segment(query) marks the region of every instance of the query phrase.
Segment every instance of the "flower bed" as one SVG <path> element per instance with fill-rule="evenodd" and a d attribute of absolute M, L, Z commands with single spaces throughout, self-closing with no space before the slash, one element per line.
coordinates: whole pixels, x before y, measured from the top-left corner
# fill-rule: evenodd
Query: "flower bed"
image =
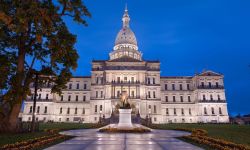
<path fill-rule="evenodd" d="M 209 137 L 207 135 L 207 131 L 202 129 L 193 129 L 192 132 L 192 134 L 188 136 L 185 136 L 182 138 L 186 139 L 191 140 L 197 143 L 207 145 L 212 148 L 214 148 L 220 150 L 250 150 L 249 147 L 246 146 L 241 144 L 236 144 L 232 142 L 227 141 L 222 139 L 220 139 Z M 188 130 L 189 129 L 185 130 L 188 131 Z"/>
<path fill-rule="evenodd" d="M 66 138 L 68 136 L 58 134 L 59 129 L 50 129 L 45 131 L 48 132 L 52 135 L 43 136 L 41 137 L 28 140 L 27 141 L 17 142 L 13 144 L 7 144 L 1 147 L 0 148 L 2 150 L 28 150 L 38 148 L 45 145 L 49 144 L 57 140 Z"/>

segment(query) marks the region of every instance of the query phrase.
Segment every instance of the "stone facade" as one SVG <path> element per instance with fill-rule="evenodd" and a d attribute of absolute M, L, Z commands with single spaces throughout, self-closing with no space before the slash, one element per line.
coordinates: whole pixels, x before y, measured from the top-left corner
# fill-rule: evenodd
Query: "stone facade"
<path fill-rule="evenodd" d="M 216 123 L 221 122 L 225 123 L 229 121 L 223 80 L 223 75 L 212 71 L 204 71 L 193 76 L 172 77 L 160 76 L 160 62 L 143 60 L 142 54 L 138 49 L 136 38 L 133 32 L 129 27 L 130 19 L 126 8 L 122 21 L 123 21 L 123 26 L 116 38 L 115 45 L 110 54 L 110 60 L 92 60 L 92 67 L 91 76 L 73 76 L 67 84 L 67 89 L 62 90 L 62 95 L 51 93 L 51 85 L 44 86 L 38 90 L 38 99 L 36 111 L 36 120 L 41 121 L 68 122 L 76 122 L 93 123 L 98 122 L 100 117 L 110 118 L 112 112 L 116 111 L 116 107 L 120 100 L 120 95 L 123 91 L 127 92 L 134 114 L 139 114 L 143 118 L 150 117 L 153 123 L 195 123 L 202 122 L 207 123 L 212 122 Z M 21 115 L 23 121 L 31 121 L 32 116 L 33 96 L 30 96 L 25 100 L 23 113 Z M 31 90 L 34 94 L 34 89 L 32 86 Z"/>

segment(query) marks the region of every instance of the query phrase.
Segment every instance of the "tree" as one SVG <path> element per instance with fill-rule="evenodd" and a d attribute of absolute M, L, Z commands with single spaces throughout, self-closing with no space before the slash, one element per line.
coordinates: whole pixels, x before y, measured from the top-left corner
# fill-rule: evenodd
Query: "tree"
<path fill-rule="evenodd" d="M 65 88 L 65 85 L 72 75 L 72 70 L 77 68 L 77 63 L 78 55 L 74 45 L 76 42 L 76 36 L 70 33 L 62 17 L 67 17 L 73 19 L 74 22 L 87 26 L 86 17 L 92 17 L 85 5 L 81 0 L 60 0 L 56 1 L 48 0 L 2 0 L 0 4 L 0 76 L 0 89 L 4 91 L 3 100 L 0 111 L 0 131 L 16 131 L 19 114 L 22 102 L 27 96 L 31 94 L 29 86 L 34 80 L 34 74 L 38 72 L 43 75 L 43 79 L 44 81 L 53 83 L 52 92 L 61 94 L 61 89 Z"/>

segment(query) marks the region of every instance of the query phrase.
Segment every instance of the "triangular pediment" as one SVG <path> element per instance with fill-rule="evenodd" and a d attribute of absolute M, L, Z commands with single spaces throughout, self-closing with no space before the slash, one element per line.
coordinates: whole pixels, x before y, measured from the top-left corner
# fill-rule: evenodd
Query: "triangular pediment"
<path fill-rule="evenodd" d="M 213 71 L 207 70 L 209 71 L 204 71 L 201 73 L 197 75 L 199 76 L 222 76 L 222 74 L 218 73 L 217 73 Z"/>

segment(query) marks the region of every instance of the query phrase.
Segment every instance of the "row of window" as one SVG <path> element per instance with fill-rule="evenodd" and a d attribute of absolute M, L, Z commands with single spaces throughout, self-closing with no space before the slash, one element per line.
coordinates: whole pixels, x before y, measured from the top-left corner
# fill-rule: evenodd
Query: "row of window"
<path fill-rule="evenodd" d="M 211 114 L 214 115 L 215 115 L 215 110 L 212 106 L 211 108 Z M 208 108 L 204 107 L 204 114 L 207 115 L 208 114 L 207 109 Z M 220 106 L 219 109 L 219 114 L 222 115 L 222 110 Z"/>
<path fill-rule="evenodd" d="M 156 98 L 156 92 L 155 91 L 148 91 L 147 99 L 148 98 Z M 152 96 L 151 93 L 152 92 Z"/>
<path fill-rule="evenodd" d="M 37 99 L 40 99 L 38 100 L 42 99 L 42 96 L 40 92 L 37 96 Z M 45 99 L 48 100 L 49 98 L 49 94 L 46 94 Z M 31 95 L 32 101 L 34 98 L 34 94 Z"/>
<path fill-rule="evenodd" d="M 152 78 L 152 81 L 151 78 L 146 78 L 146 83 L 149 84 L 156 84 L 156 82 L 155 78 Z"/>
<path fill-rule="evenodd" d="M 214 99 L 214 98 L 212 94 L 210 95 L 210 99 L 212 102 Z M 202 100 L 210 100 L 208 99 L 206 98 L 206 94 L 205 96 L 204 94 Z M 217 100 L 221 100 L 221 98 L 219 94 L 217 96 Z"/>
<path fill-rule="evenodd" d="M 165 96 L 165 102 L 169 102 L 169 96 Z M 180 102 L 184 102 L 184 100 L 183 96 L 180 96 Z M 176 102 L 176 96 L 173 96 L 172 99 L 173 102 Z M 191 96 L 188 96 L 187 99 L 188 102 L 191 102 Z"/>
<path fill-rule="evenodd" d="M 36 113 L 38 113 L 39 115 L 40 111 L 40 106 L 37 106 Z M 32 113 L 33 111 L 33 106 L 30 106 L 29 113 Z M 46 114 L 47 112 L 47 106 L 44 107 L 44 112 L 42 113 Z"/>
<path fill-rule="evenodd" d="M 103 110 L 103 106 L 101 104 L 99 107 L 99 111 L 101 114 Z M 98 113 L 98 105 L 95 105 L 95 109 L 94 112 L 97 113 Z"/>
<path fill-rule="evenodd" d="M 176 90 L 178 89 L 176 89 L 176 85 L 174 84 L 171 85 L 171 89 L 168 85 L 169 84 L 165 84 L 165 90 Z M 184 90 L 183 85 L 184 84 L 179 84 L 179 89 L 178 90 L 182 90 Z M 186 90 L 190 90 L 190 84 L 186 84 Z"/>
<path fill-rule="evenodd" d="M 103 98 L 104 97 L 103 92 L 104 91 L 96 91 L 96 98 Z M 99 95 L 99 93 L 100 93 L 100 94 Z"/>
<path fill-rule="evenodd" d="M 175 108 L 173 108 L 173 114 L 176 115 L 177 115 L 177 109 Z M 185 113 L 184 108 L 181 108 L 181 114 L 184 115 L 185 115 Z M 191 115 L 192 115 L 192 112 L 190 107 L 188 110 L 188 114 Z M 166 108 L 166 115 L 169 115 L 169 108 Z"/>
<path fill-rule="evenodd" d="M 78 83 L 77 82 L 75 90 L 76 89 L 80 89 L 80 84 Z M 68 88 L 69 89 L 74 89 L 72 87 L 72 83 L 69 83 Z M 83 89 L 87 89 L 87 84 L 84 84 Z"/>
<path fill-rule="evenodd" d="M 208 87 L 211 88 L 212 88 L 213 85 L 214 87 L 214 85 L 211 84 L 213 83 L 209 82 L 208 83 Z M 215 83 L 215 86 L 216 87 L 218 88 L 220 86 L 218 82 Z M 201 87 L 205 87 L 205 83 L 203 82 L 201 82 Z"/>
<path fill-rule="evenodd" d="M 74 109 L 74 114 L 78 114 L 79 109 L 77 107 L 75 108 Z M 71 107 L 70 109 L 68 106 L 66 114 L 70 114 Z M 85 114 L 85 108 L 82 108 L 81 110 L 81 114 Z M 63 114 L 63 109 L 61 106 L 59 113 L 59 114 Z"/>
<path fill-rule="evenodd" d="M 70 95 L 69 94 L 67 100 L 70 101 L 72 100 L 72 96 Z M 79 96 L 77 94 L 75 97 L 75 101 L 79 101 Z M 82 101 L 86 101 L 86 95 L 83 95 L 82 100 Z M 65 100 L 64 99 L 64 96 L 62 94 L 61 96 L 61 101 Z"/>

